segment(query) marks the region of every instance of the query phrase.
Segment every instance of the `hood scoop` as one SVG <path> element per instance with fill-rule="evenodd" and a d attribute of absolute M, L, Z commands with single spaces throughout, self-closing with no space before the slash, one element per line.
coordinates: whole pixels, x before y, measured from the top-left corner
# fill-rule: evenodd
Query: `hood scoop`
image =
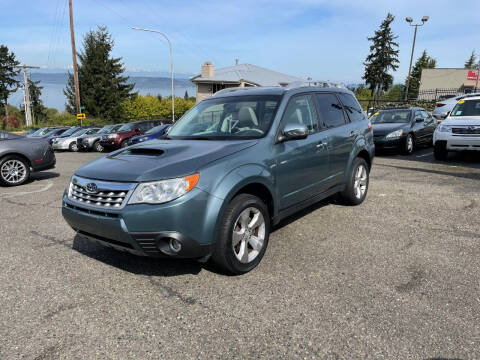
<path fill-rule="evenodd" d="M 164 154 L 164 150 L 153 148 L 143 148 L 139 147 L 141 148 L 133 148 L 127 149 L 119 153 L 114 155 L 114 157 L 119 156 L 131 155 L 150 156 L 154 157 L 159 156 Z"/>

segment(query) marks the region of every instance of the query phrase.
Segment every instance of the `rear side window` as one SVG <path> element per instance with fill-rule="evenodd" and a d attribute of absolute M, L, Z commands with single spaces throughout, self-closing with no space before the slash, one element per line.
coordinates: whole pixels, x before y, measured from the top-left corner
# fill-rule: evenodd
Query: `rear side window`
<path fill-rule="evenodd" d="M 342 101 L 345 111 L 347 114 L 351 122 L 360 121 L 364 120 L 365 118 L 363 111 L 357 100 L 350 94 L 340 93 L 339 96 L 341 101 Z"/>
<path fill-rule="evenodd" d="M 338 99 L 334 94 L 328 93 L 315 94 L 319 112 L 320 123 L 326 125 L 324 126 L 328 128 L 332 128 L 340 126 L 345 124 L 345 119 L 343 109 Z"/>

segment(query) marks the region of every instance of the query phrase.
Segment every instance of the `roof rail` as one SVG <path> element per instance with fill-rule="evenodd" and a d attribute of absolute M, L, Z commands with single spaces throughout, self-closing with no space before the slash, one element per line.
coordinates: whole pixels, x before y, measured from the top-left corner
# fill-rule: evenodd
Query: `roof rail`
<path fill-rule="evenodd" d="M 290 83 L 283 88 L 288 89 L 286 90 L 291 89 L 302 87 L 325 87 L 325 88 L 329 87 L 342 88 L 346 88 L 344 84 L 340 83 L 334 83 L 329 81 L 321 80 L 303 80 L 301 81 L 297 81 Z"/>
<path fill-rule="evenodd" d="M 250 88 L 252 87 L 230 87 L 218 91 L 213 94 L 212 96 L 216 96 L 217 95 L 222 94 L 239 91 L 241 90 L 245 90 Z"/>

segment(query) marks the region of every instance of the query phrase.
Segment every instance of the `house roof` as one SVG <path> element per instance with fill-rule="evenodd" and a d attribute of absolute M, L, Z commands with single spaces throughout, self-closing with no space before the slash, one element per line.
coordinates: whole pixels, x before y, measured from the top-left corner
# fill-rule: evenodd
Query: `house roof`
<path fill-rule="evenodd" d="M 287 84 L 296 81 L 301 81 L 302 79 L 297 77 L 274 71 L 254 65 L 248 64 L 239 64 L 239 65 L 217 69 L 215 69 L 215 76 L 207 78 L 202 78 L 200 74 L 190 79 L 193 82 L 217 82 L 238 83 L 243 81 L 260 86 L 278 86 L 281 84 Z"/>

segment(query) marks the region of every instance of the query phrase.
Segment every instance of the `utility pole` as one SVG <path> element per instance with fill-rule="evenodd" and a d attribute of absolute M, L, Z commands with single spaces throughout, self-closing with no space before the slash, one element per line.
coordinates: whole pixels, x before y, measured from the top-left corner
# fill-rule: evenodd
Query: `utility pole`
<path fill-rule="evenodd" d="M 415 27 L 414 33 L 414 37 L 412 47 L 410 62 L 408 75 L 406 81 L 406 88 L 404 100 L 407 101 L 408 99 L 408 94 L 410 78 L 412 63 L 413 58 L 416 39 L 417 29 L 419 26 L 423 26 L 425 22 L 429 21 L 429 16 L 423 16 L 421 20 L 423 22 L 420 24 L 412 24 L 413 20 L 410 16 L 405 19 L 410 25 Z"/>
<path fill-rule="evenodd" d="M 72 50 L 73 70 L 74 79 L 75 95 L 75 105 L 77 114 L 81 112 L 80 103 L 79 82 L 78 75 L 77 60 L 75 43 L 74 28 L 73 15 L 72 0 L 69 0 L 69 9 L 70 23 L 71 45 Z M 82 119 L 81 124 L 82 126 Z"/>
<path fill-rule="evenodd" d="M 27 74 L 26 69 L 37 69 L 41 68 L 37 66 L 22 65 L 17 67 L 23 69 L 24 85 L 24 99 L 25 117 L 25 121 L 27 126 L 32 126 L 33 124 L 33 119 L 31 109 L 30 101 L 29 86 Z"/>

